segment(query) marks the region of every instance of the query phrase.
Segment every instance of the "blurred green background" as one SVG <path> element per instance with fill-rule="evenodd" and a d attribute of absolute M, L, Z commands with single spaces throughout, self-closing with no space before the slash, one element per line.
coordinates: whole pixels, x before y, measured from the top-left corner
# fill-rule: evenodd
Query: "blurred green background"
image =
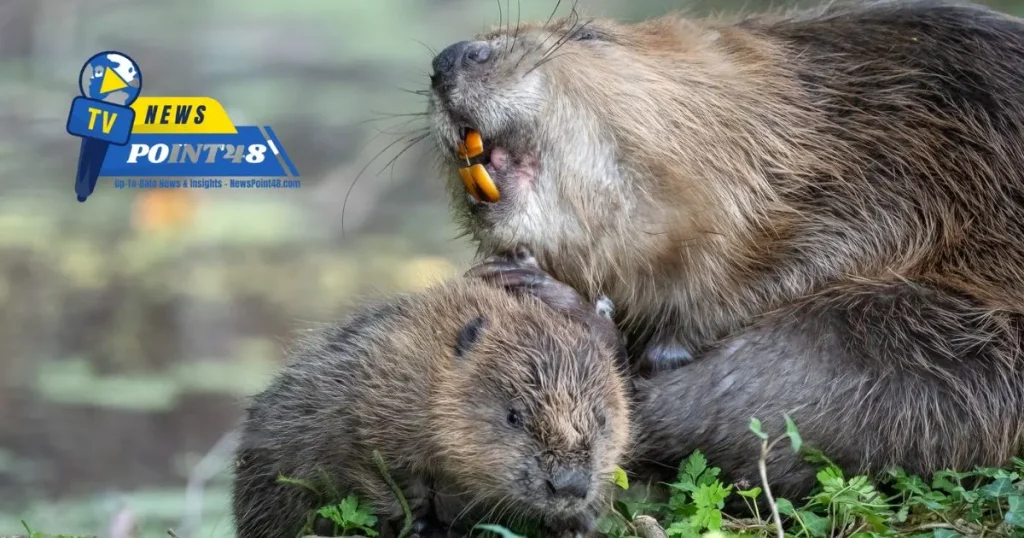
<path fill-rule="evenodd" d="M 338 317 L 369 294 L 418 288 L 463 269 L 473 253 L 449 221 L 443 190 L 423 142 L 387 167 L 403 145 L 394 146 L 358 175 L 386 145 L 422 125 L 389 115 L 423 111 L 426 98 L 404 90 L 425 90 L 432 52 L 494 24 L 518 10 L 514 0 L 0 0 L 0 536 L 22 532 L 21 519 L 43 532 L 124 537 L 124 523 L 135 523 L 143 536 L 163 536 L 170 527 L 182 538 L 232 536 L 228 497 L 229 431 L 239 416 L 243 397 L 259 390 L 282 360 L 282 349 L 295 332 Z M 79 142 L 63 130 L 82 64 L 93 53 L 110 49 L 126 52 L 140 64 L 145 78 L 144 95 L 211 95 L 224 104 L 235 123 L 272 124 L 303 176 L 299 190 L 207 190 L 184 195 L 115 189 L 103 180 L 86 204 L 76 203 L 72 183 Z M 675 0 L 582 0 L 585 13 L 634 20 L 684 6 L 694 12 L 764 7 L 761 0 L 682 4 Z M 556 0 L 521 0 L 522 19 L 546 19 Z M 1021 0 L 996 6 L 1018 11 Z M 565 15 L 573 2 L 565 0 L 559 13 Z"/>

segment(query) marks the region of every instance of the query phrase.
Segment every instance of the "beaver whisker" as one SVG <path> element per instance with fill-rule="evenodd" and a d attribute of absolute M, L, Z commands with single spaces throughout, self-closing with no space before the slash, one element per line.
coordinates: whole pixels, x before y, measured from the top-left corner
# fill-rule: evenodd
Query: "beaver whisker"
<path fill-rule="evenodd" d="M 517 19 L 516 28 L 513 36 L 512 37 L 512 43 L 509 52 L 509 54 L 513 53 L 515 49 L 515 45 L 518 39 L 521 28 L 521 0 L 517 0 Z"/>
<path fill-rule="evenodd" d="M 348 200 L 355 185 L 369 167 L 371 165 L 382 155 L 391 148 L 407 140 L 408 137 L 403 137 L 395 140 L 386 146 L 367 162 L 353 180 L 346 192 L 344 199 L 340 218 L 341 220 L 342 237 L 345 237 L 344 219 Z M 375 139 L 379 134 L 374 137 Z"/>
<path fill-rule="evenodd" d="M 511 13 L 510 0 L 506 0 L 506 11 L 508 14 L 508 20 L 506 24 L 506 28 L 504 34 L 506 38 L 506 42 L 510 41 L 508 38 L 511 33 L 511 24 L 512 20 Z M 507 52 L 507 46 L 506 48 L 506 54 Z"/>
<path fill-rule="evenodd" d="M 547 56 L 554 49 L 565 43 L 573 30 L 580 23 L 580 17 L 577 8 L 578 0 L 576 0 L 569 14 L 563 22 L 559 26 L 559 28 L 569 27 L 565 30 L 565 34 L 559 37 L 554 44 L 543 53 L 542 57 Z"/>
<path fill-rule="evenodd" d="M 495 0 L 498 8 L 499 14 L 497 26 L 500 29 L 502 25 L 503 18 L 502 17 L 502 13 L 501 0 Z"/>
<path fill-rule="evenodd" d="M 377 173 L 378 177 L 382 172 L 390 167 L 392 168 L 392 175 L 394 171 L 393 166 L 401 156 L 414 146 L 418 144 L 431 135 L 431 133 L 427 132 L 417 136 L 411 141 Z"/>
<path fill-rule="evenodd" d="M 423 46 L 431 55 L 431 57 L 435 57 L 437 55 L 437 51 L 433 49 L 433 48 L 421 41 L 417 39 L 413 39 L 415 42 Z"/>
<path fill-rule="evenodd" d="M 553 19 L 556 13 L 562 2 L 562 0 L 557 0 L 554 8 L 548 18 L 543 25 L 545 27 L 549 25 Z"/>
<path fill-rule="evenodd" d="M 567 53 L 558 54 L 554 56 L 543 58 L 536 63 L 528 70 L 521 76 L 525 77 L 535 70 L 545 64 L 555 59 L 572 54 L 571 52 L 565 52 Z"/>
<path fill-rule="evenodd" d="M 569 41 L 589 25 L 593 21 L 588 21 L 580 25 L 581 18 L 576 12 L 574 7 L 574 12 L 575 19 L 573 23 L 563 36 L 542 55 L 542 59 L 557 51 L 562 46 Z"/>
<path fill-rule="evenodd" d="M 380 116 L 359 121 L 354 123 L 355 126 L 359 126 L 375 122 L 406 117 L 415 118 L 421 118 L 428 117 L 430 113 L 424 112 L 416 112 L 414 113 L 401 113 L 397 114 L 383 113 L 376 113 L 381 115 Z"/>
<path fill-rule="evenodd" d="M 398 90 L 407 93 L 420 96 L 429 97 L 431 94 L 430 90 L 426 89 L 420 90 L 412 90 L 405 88 L 398 88 Z M 426 115 L 428 114 L 424 113 Z"/>
<path fill-rule="evenodd" d="M 555 31 L 550 31 L 548 35 L 541 41 L 529 50 L 528 54 L 532 54 L 540 50 L 546 43 L 550 38 L 556 35 Z M 579 0 L 574 0 L 574 4 L 571 11 L 570 15 L 566 18 L 573 16 L 571 14 L 574 13 Z M 551 19 L 554 15 L 553 11 L 551 17 L 549 17 L 548 22 L 544 25 L 545 27 L 550 23 Z M 558 7 L 561 3 L 561 0 L 559 0 L 555 7 L 556 12 Z M 560 27 L 566 23 L 564 21 L 558 25 Z"/>

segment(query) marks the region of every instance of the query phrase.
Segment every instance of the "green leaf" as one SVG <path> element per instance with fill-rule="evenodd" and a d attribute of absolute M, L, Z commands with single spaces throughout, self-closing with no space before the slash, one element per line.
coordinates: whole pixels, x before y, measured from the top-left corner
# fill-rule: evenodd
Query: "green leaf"
<path fill-rule="evenodd" d="M 613 509 L 627 521 L 632 521 L 638 513 L 638 510 L 637 510 L 621 499 L 616 499 L 613 503 Z"/>
<path fill-rule="evenodd" d="M 700 535 L 698 531 L 691 522 L 687 520 L 685 521 L 678 521 L 673 523 L 667 528 L 665 530 L 667 536 L 679 536 L 683 538 L 698 538 Z"/>
<path fill-rule="evenodd" d="M 817 464 L 830 465 L 834 465 L 834 463 L 820 450 L 812 446 L 805 446 L 803 449 L 803 459 L 808 462 Z"/>
<path fill-rule="evenodd" d="M 619 513 L 613 512 L 608 512 L 598 519 L 597 526 L 597 531 L 606 536 L 620 537 L 628 532 L 626 526 L 625 521 L 630 521 L 627 519 L 625 520 Z"/>
<path fill-rule="evenodd" d="M 933 474 L 932 485 L 932 489 L 939 489 L 951 493 L 959 493 L 964 491 L 961 485 L 959 484 L 960 478 L 959 474 L 947 471 L 940 471 Z"/>
<path fill-rule="evenodd" d="M 934 529 L 934 538 L 960 538 L 960 534 L 952 530 L 948 529 Z"/>
<path fill-rule="evenodd" d="M 1009 509 L 1004 517 L 1004 521 L 1009 525 L 1019 527 L 1024 527 L 1024 496 L 1020 495 L 1009 496 L 1008 501 Z"/>
<path fill-rule="evenodd" d="M 761 422 L 758 418 L 751 418 L 749 426 L 749 429 L 755 434 L 763 440 L 768 440 L 768 435 L 762 431 Z"/>
<path fill-rule="evenodd" d="M 834 466 L 828 466 L 817 473 L 817 480 L 822 485 L 825 492 L 830 493 L 835 493 L 844 488 L 843 472 L 838 467 Z"/>
<path fill-rule="evenodd" d="M 499 535 L 505 538 L 526 538 L 516 534 L 504 527 L 499 525 L 482 524 L 474 527 L 480 529 L 494 533 Z"/>
<path fill-rule="evenodd" d="M 1013 480 L 1009 477 L 998 477 L 991 483 L 981 489 L 982 493 L 991 498 L 1002 498 L 1017 492 L 1013 484 Z"/>
<path fill-rule="evenodd" d="M 695 451 L 686 461 L 684 469 L 684 472 L 695 484 L 697 479 L 707 468 L 707 461 L 704 455 L 700 451 Z"/>
<path fill-rule="evenodd" d="M 782 514 L 787 515 L 792 517 L 797 513 L 792 503 L 788 499 L 782 498 L 776 499 L 776 503 L 779 513 Z"/>
<path fill-rule="evenodd" d="M 792 448 L 794 452 L 799 452 L 802 445 L 802 439 L 795 424 L 788 414 L 784 414 L 784 417 L 786 425 L 786 434 L 790 437 Z"/>
<path fill-rule="evenodd" d="M 804 525 L 810 535 L 816 537 L 823 537 L 828 535 L 831 527 L 831 523 L 830 519 L 818 515 L 810 511 L 803 510 L 795 512 Z"/>
<path fill-rule="evenodd" d="M 748 490 L 740 490 L 736 492 L 739 495 L 748 498 L 752 499 L 756 499 L 762 492 L 761 487 L 755 487 Z"/>
<path fill-rule="evenodd" d="M 343 520 L 347 522 L 351 522 L 353 517 L 355 517 L 359 507 L 358 499 L 354 496 L 350 495 L 343 500 L 338 506 Z"/>
<path fill-rule="evenodd" d="M 716 531 L 721 529 L 722 521 L 722 514 L 720 510 L 705 507 L 697 509 L 697 513 L 694 517 L 698 526 L 704 529 Z"/>
<path fill-rule="evenodd" d="M 629 483 L 627 475 L 625 471 L 620 467 L 616 466 L 614 471 L 613 478 L 613 483 L 615 484 L 623 490 L 629 490 Z"/>
<path fill-rule="evenodd" d="M 328 519 L 338 526 L 344 526 L 344 519 L 336 505 L 323 506 L 317 511 L 318 515 Z"/>

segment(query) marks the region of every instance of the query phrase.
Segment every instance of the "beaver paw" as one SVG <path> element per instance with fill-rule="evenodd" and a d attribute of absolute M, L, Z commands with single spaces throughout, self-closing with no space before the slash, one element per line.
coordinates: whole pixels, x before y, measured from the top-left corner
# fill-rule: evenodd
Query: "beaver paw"
<path fill-rule="evenodd" d="M 513 292 L 532 295 L 554 309 L 573 315 L 585 318 L 590 314 L 608 309 L 611 304 L 610 300 L 605 299 L 606 305 L 594 307 L 579 292 L 569 285 L 554 278 L 540 267 L 533 254 L 528 248 L 520 246 L 510 253 L 489 257 L 466 272 L 466 276 L 479 278 Z"/>

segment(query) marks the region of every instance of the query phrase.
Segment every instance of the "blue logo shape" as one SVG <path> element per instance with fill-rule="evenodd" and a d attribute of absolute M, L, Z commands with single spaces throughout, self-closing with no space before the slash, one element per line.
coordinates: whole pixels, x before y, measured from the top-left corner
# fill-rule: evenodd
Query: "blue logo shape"
<path fill-rule="evenodd" d="M 73 99 L 66 129 L 70 135 L 82 138 L 75 185 L 78 202 L 84 202 L 94 190 L 105 156 L 110 145 L 123 146 L 129 142 L 136 113 L 130 106 L 139 96 L 142 86 L 142 74 L 136 62 L 126 55 L 115 51 L 104 51 L 93 56 L 84 64 L 79 77 L 79 87 L 82 95 Z"/>

